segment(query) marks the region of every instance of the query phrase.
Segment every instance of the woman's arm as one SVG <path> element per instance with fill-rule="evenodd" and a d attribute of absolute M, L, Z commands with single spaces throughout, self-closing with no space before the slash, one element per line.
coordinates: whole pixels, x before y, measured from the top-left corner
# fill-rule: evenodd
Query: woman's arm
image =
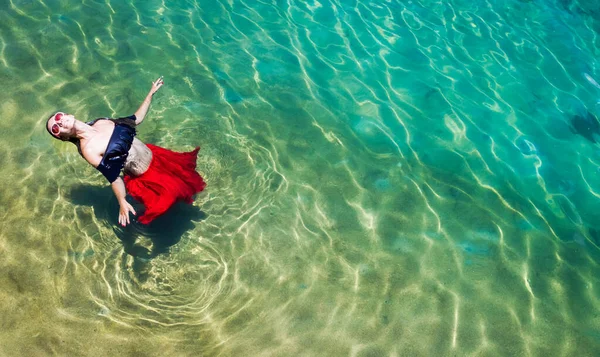
<path fill-rule="evenodd" d="M 160 87 L 164 84 L 162 75 L 156 81 L 152 83 L 152 87 L 144 100 L 141 105 L 135 113 L 136 119 L 135 123 L 138 125 L 142 122 L 148 110 L 151 103 L 153 94 L 157 92 Z"/>
<path fill-rule="evenodd" d="M 130 212 L 136 215 L 136 213 L 132 206 L 126 201 L 126 189 L 123 181 L 119 176 L 115 181 L 111 183 L 111 186 L 120 206 L 119 222 L 123 227 L 130 223 L 129 212 Z"/>

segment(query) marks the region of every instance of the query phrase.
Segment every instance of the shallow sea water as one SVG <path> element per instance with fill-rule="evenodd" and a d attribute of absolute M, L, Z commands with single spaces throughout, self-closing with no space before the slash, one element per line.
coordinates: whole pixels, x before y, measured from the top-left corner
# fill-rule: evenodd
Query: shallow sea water
<path fill-rule="evenodd" d="M 2 0 L 0 8 L 0 178 L 0 355 L 7 356 L 592 356 L 600 354 L 600 148 L 600 84 L 600 2 L 579 0 L 317 1 L 96 1 Z M 117 226 L 118 205 L 103 177 L 79 157 L 74 146 L 51 139 L 43 127 L 47 116 L 60 109 L 82 120 L 133 113 L 158 75 L 166 80 L 137 136 L 143 141 L 182 151 L 201 145 L 198 169 L 209 184 L 192 205 L 179 204 L 152 225 Z"/>

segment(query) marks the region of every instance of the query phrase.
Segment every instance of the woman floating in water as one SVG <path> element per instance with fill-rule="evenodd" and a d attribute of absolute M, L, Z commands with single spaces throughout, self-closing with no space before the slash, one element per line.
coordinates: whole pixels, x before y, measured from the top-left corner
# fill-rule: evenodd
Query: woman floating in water
<path fill-rule="evenodd" d="M 132 197 L 144 204 L 146 211 L 137 221 L 147 224 L 164 213 L 179 199 L 189 203 L 193 202 L 193 195 L 203 190 L 206 185 L 202 178 L 195 170 L 199 146 L 190 152 L 176 152 L 150 144 L 146 145 L 136 138 L 136 126 L 142 123 L 150 106 L 153 96 L 164 83 L 162 77 L 153 82 L 149 93 L 134 115 L 117 119 L 101 118 L 85 123 L 78 120 L 72 115 L 59 112 L 52 115 L 47 121 L 46 127 L 51 136 L 57 139 L 74 143 L 82 157 L 104 175 L 110 183 L 120 205 L 119 223 L 124 226 L 130 223 L 129 212 L 136 214 L 135 210 L 125 199 L 127 190 Z M 119 177 L 122 168 L 124 173 L 124 180 Z"/>

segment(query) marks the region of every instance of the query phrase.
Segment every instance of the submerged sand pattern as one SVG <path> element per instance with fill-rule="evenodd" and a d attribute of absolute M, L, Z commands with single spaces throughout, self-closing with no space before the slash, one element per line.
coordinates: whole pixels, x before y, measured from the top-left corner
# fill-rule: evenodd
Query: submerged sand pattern
<path fill-rule="evenodd" d="M 600 9 L 592 1 L 287 1 L 8 1 L 0 10 L 0 81 L 5 92 L 0 103 L 0 272 L 0 355 L 155 356 L 285 356 L 546 355 L 591 356 L 600 352 L 600 309 L 598 201 L 600 197 L 598 131 Z M 56 109 L 71 113 L 82 120 L 133 113 L 157 74 L 166 80 L 137 136 L 143 141 L 181 151 L 201 146 L 198 169 L 209 184 L 192 205 L 178 205 L 150 226 L 136 224 L 123 228 L 117 225 L 118 205 L 103 177 L 81 159 L 72 145 L 51 139 L 42 125 Z"/>

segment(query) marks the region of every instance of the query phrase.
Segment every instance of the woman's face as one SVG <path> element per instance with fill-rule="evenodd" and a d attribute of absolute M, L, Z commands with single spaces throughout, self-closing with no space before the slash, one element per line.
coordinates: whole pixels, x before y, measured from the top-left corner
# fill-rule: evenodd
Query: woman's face
<path fill-rule="evenodd" d="M 54 136 L 59 137 L 69 136 L 74 134 L 75 119 L 73 115 L 68 114 L 61 112 L 57 112 L 48 122 L 48 129 Z"/>

